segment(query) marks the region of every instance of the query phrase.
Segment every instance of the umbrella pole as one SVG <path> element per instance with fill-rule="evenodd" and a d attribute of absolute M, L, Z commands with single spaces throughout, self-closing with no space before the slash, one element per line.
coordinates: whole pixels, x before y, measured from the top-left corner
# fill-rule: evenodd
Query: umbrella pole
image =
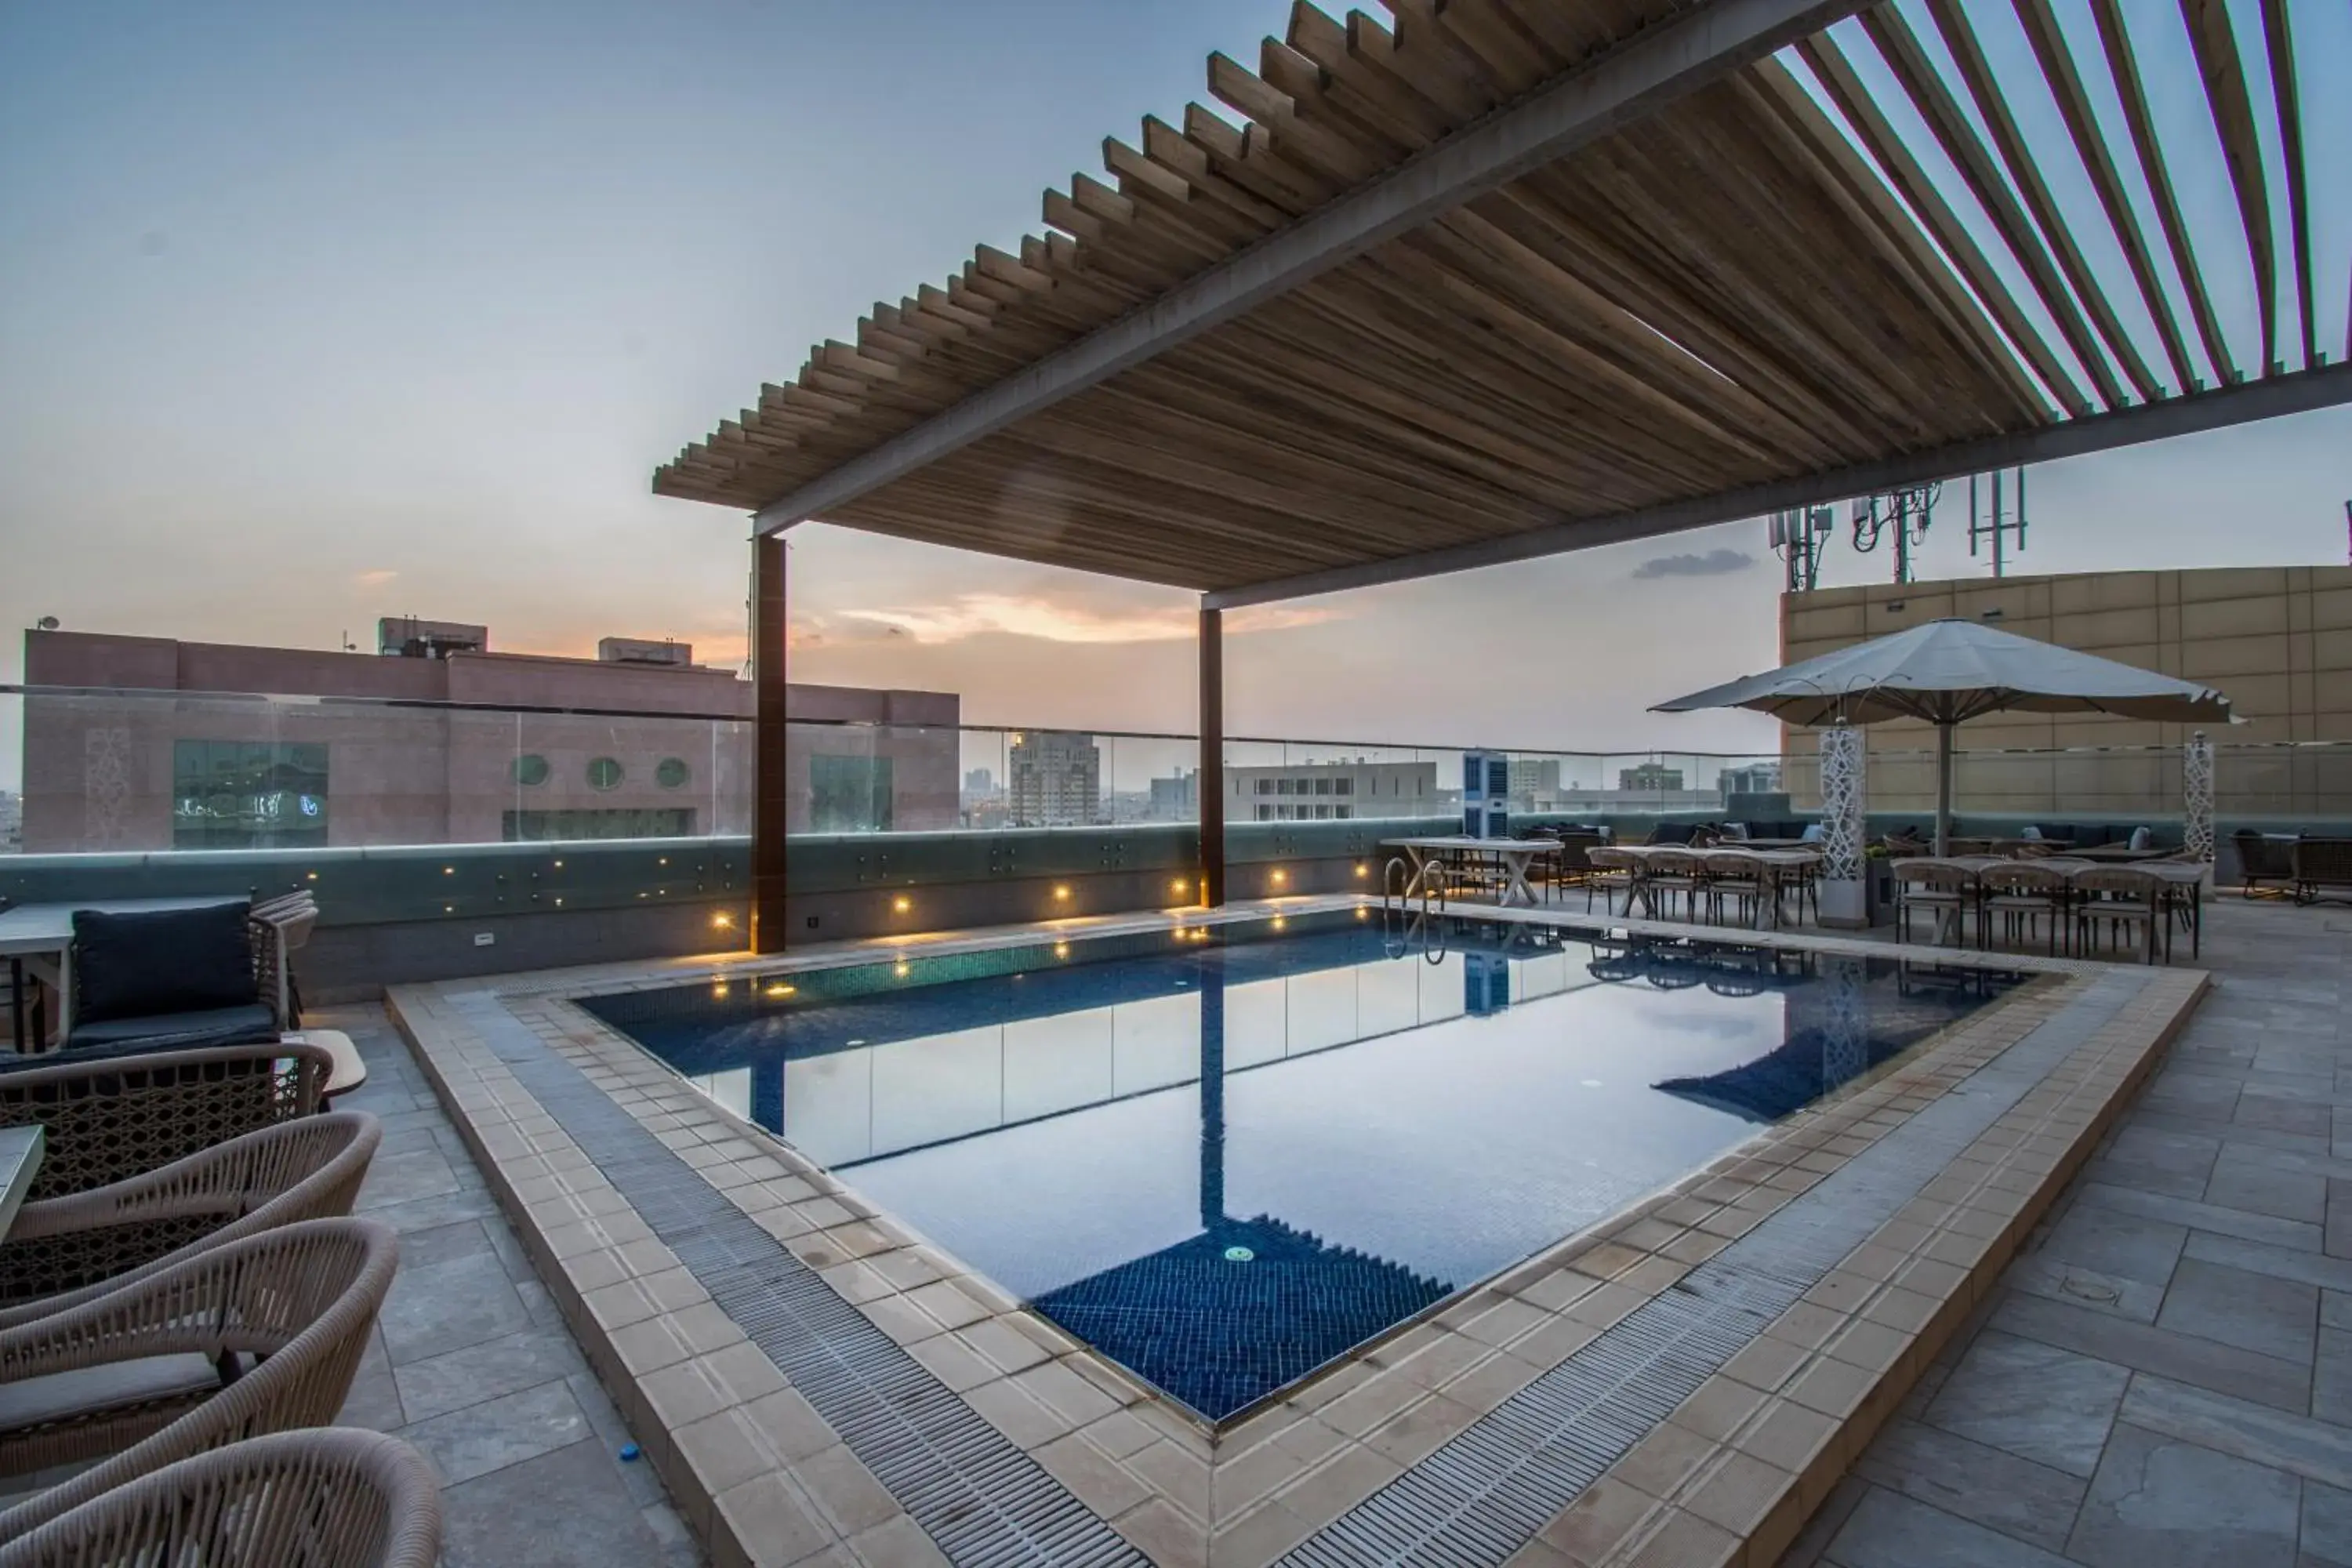
<path fill-rule="evenodd" d="M 1934 853 L 1940 858 L 1949 853 L 1949 847 L 1953 768 L 1953 724 L 1940 721 L 1937 725 L 1937 795 L 1934 846 Z"/>

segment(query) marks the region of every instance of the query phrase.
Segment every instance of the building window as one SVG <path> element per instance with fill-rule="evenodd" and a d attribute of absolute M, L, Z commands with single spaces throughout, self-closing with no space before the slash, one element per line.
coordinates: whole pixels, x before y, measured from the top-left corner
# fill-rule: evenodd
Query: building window
<path fill-rule="evenodd" d="M 591 760 L 586 766 L 586 781 L 592 788 L 601 792 L 608 792 L 618 787 L 623 782 L 625 775 L 624 767 L 617 760 L 610 757 L 598 757 Z"/>
<path fill-rule="evenodd" d="M 1265 777 L 1260 777 L 1255 782 L 1255 793 L 1259 795 L 1267 795 L 1273 793 L 1274 781 Z"/>
<path fill-rule="evenodd" d="M 1314 794 L 1320 795 L 1327 795 L 1331 793 L 1332 781 L 1326 777 L 1318 777 L 1314 782 Z"/>
<path fill-rule="evenodd" d="M 502 813 L 502 833 L 506 842 L 531 842 L 583 839 L 620 839 L 692 837 L 695 832 L 695 810 L 689 808 L 585 808 L 546 810 L 509 810 Z"/>
<path fill-rule="evenodd" d="M 323 745 L 200 740 L 173 742 L 173 847 L 182 849 L 324 847 L 328 842 L 328 748 Z"/>
<path fill-rule="evenodd" d="M 1318 805 L 1314 809 L 1316 820 L 1327 820 L 1330 818 L 1332 809 L 1327 805 Z"/>
<path fill-rule="evenodd" d="M 1352 819 L 1352 805 L 1342 805 L 1335 807 L 1333 812 L 1335 819 Z"/>
<path fill-rule="evenodd" d="M 1353 777 L 1344 776 L 1333 781 L 1333 794 L 1349 796 L 1353 794 Z"/>
<path fill-rule="evenodd" d="M 690 780 L 691 771 L 688 763 L 681 758 L 668 757 L 661 760 L 656 763 L 655 773 L 656 784 L 666 789 L 676 789 L 685 786 Z"/>
<path fill-rule="evenodd" d="M 1291 779 L 1285 777 L 1277 781 L 1276 793 L 1283 795 L 1288 795 L 1294 793 L 1294 784 Z"/>
<path fill-rule="evenodd" d="M 887 832 L 893 826 L 893 759 L 888 756 L 845 755 L 816 753 L 810 757 L 810 831 L 819 833 Z"/>
<path fill-rule="evenodd" d="M 1255 809 L 1255 815 L 1256 820 L 1264 821 L 1272 819 L 1274 808 L 1268 805 L 1259 804 Z"/>
<path fill-rule="evenodd" d="M 510 767 L 510 775 L 515 784 L 528 787 L 535 787 L 545 784 L 551 775 L 551 767 L 545 756 L 534 753 L 526 753 L 515 757 Z"/>

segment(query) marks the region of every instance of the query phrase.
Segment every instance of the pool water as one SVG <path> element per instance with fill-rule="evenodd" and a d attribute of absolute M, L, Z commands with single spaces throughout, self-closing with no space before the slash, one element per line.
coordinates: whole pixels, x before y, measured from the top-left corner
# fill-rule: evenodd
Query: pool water
<path fill-rule="evenodd" d="M 1984 1005 L 2021 977 L 1743 946 L 1610 941 L 1588 931 L 1453 921 L 1409 936 L 1344 911 L 1335 915 L 1089 941 L 583 999 L 717 1100 L 836 1172 L 860 1194 L 1208 1420 L 1223 1420 L 1405 1319 L 1606 1216 Z"/>

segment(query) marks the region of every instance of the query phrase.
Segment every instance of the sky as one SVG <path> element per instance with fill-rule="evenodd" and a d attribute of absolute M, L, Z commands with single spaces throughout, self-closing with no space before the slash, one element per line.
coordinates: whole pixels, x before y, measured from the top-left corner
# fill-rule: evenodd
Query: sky
<path fill-rule="evenodd" d="M 1202 60 L 1219 47 L 1247 62 L 1287 13 L 1282 0 L 676 1 L 667 5 L 429 0 L 396 6 L 0 2 L 0 683 L 22 675 L 16 628 L 53 615 L 68 628 L 319 647 L 367 641 L 383 614 L 486 622 L 499 648 L 585 654 L 601 635 L 681 637 L 712 663 L 742 658 L 748 549 L 742 515 L 649 494 L 650 470 L 871 309 L 1039 226 L 1039 193 L 1099 163 L 1099 140 L 1203 97 Z M 1756 522 L 1252 612 L 1228 631 L 1228 729 L 1235 733 L 1604 750 L 1762 747 L 1772 727 L 1748 716 L 1654 716 L 1649 703 L 1775 662 L 1778 571 Z M 1194 721 L 1190 595 L 811 526 L 793 531 L 794 677 L 959 691 L 972 721 L 1178 731 Z M 2025 571 L 2344 561 L 2352 416 L 2340 410 L 2038 468 Z M 2159 118 L 2201 134 L 2184 43 L 2158 36 L 2147 67 Z M 2343 6 L 2294 0 L 2307 74 L 2352 55 Z M 2339 165 L 2314 165 L 2324 255 L 2345 254 L 2352 205 Z M 2231 212 L 2217 152 L 2175 169 L 2193 217 Z M 1923 576 L 1977 574 L 1950 507 L 1920 556 Z M 2244 267 L 2206 258 L 2234 338 L 2252 337 Z M 2322 145 L 2352 145 L 2352 96 L 2310 89 Z M 2001 65 L 2023 64 L 2009 8 L 1973 5 Z M 1890 563 L 1840 548 L 1824 581 L 1877 579 Z M 2324 330 L 2343 342 L 2342 279 L 2323 279 Z M 2030 130 L 2055 113 L 2020 99 Z"/>

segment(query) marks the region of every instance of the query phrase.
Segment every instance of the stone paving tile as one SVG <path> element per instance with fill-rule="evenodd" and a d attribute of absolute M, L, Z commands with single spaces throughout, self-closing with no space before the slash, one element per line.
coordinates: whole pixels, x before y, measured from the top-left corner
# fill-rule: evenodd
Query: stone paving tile
<path fill-rule="evenodd" d="M 379 1008 L 314 1009 L 316 1024 L 350 1032 L 371 1074 L 365 1095 L 392 1131 L 434 1136 L 435 1146 L 407 1145 L 403 1171 L 364 1185 L 356 1211 L 401 1231 L 402 1263 L 339 1422 L 389 1432 L 418 1446 L 443 1478 L 444 1568 L 522 1568 L 532 1563 L 585 1568 L 695 1568 L 702 1555 L 646 1464 L 623 1464 L 615 1456 L 631 1436 L 558 1319 L 533 1317 L 530 1299 L 546 1295 L 461 1146 L 440 1138 L 453 1131 Z"/>
<path fill-rule="evenodd" d="M 2156 1324 L 2161 1328 L 2193 1334 L 2286 1360 L 2306 1362 L 2313 1358 L 2317 1323 L 2318 1290 L 2315 1286 L 2189 1258 L 2179 1266 Z"/>
<path fill-rule="evenodd" d="M 2292 1568 L 2300 1528 L 2301 1484 L 2288 1473 L 2126 1424 L 2118 1424 L 2068 1543 L 2068 1556 L 2096 1568 Z"/>
<path fill-rule="evenodd" d="M 2295 1363 L 2056 1302 L 2019 1295 L 2006 1300 L 1991 1318 L 1992 1328 L 2134 1368 L 2300 1413 L 2308 1406 L 2309 1370 Z"/>
<path fill-rule="evenodd" d="M 1854 1472 L 1861 1479 L 2049 1551 L 2062 1551 L 2088 1485 L 2087 1477 L 2073 1475 L 1915 1421 L 1895 1421 L 1879 1436 Z M 2098 1445 L 2104 1446 L 2108 1423 L 2098 1425 Z"/>
<path fill-rule="evenodd" d="M 2067 1568 L 2066 1560 L 2051 1552 L 1888 1490 L 1874 1489 L 1865 1496 L 1831 1542 L 1822 1561 L 1837 1568 Z"/>
<path fill-rule="evenodd" d="M 2305 1251 L 2320 1251 L 2324 1234 L 2321 1226 L 2199 1201 L 2190 1201 L 2092 1182 L 2074 1195 L 2074 1205 L 2101 1207 L 2179 1225 L 2196 1230 Z"/>
<path fill-rule="evenodd" d="M 2094 1473 L 2111 1423 L 2131 1375 L 2126 1368 L 2003 1332 L 1980 1333 L 1927 1409 L 1923 1419 L 1942 1430 L 2084 1479 Z"/>

